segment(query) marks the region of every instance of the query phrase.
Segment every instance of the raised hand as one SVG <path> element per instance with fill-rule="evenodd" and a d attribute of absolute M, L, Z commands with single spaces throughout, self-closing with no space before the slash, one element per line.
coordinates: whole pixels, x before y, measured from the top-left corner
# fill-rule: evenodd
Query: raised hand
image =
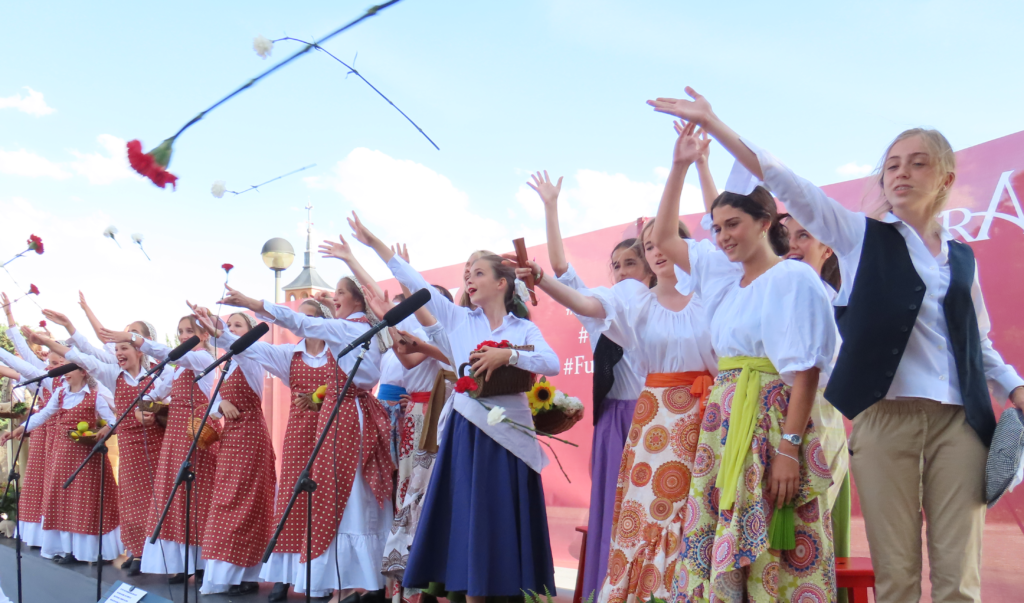
<path fill-rule="evenodd" d="M 505 259 L 503 264 L 514 268 L 517 279 L 526 282 L 526 279 L 532 277 L 535 284 L 539 284 L 544 275 L 543 269 L 534 260 L 528 260 L 528 265 L 525 267 L 519 267 L 514 253 L 510 253 L 501 255 Z"/>
<path fill-rule="evenodd" d="M 74 332 L 74 328 L 70 320 L 64 314 L 48 309 L 44 309 L 42 313 L 46 319 L 65 328 L 72 333 Z"/>
<path fill-rule="evenodd" d="M 557 184 L 553 184 L 546 170 L 545 171 L 536 173 L 531 176 L 533 182 L 527 182 L 528 186 L 537 192 L 541 199 L 547 209 L 556 209 L 563 178 L 559 177 Z"/>
<path fill-rule="evenodd" d="M 690 122 L 694 122 L 704 126 L 706 121 L 714 116 L 710 103 L 702 96 L 690 87 L 686 87 L 685 92 L 692 100 L 660 97 L 655 100 L 648 100 L 647 104 L 653 107 L 656 111 L 676 116 Z"/>
<path fill-rule="evenodd" d="M 366 226 L 362 224 L 357 215 L 353 210 L 352 217 L 347 219 L 355 239 L 365 245 L 373 247 L 375 242 L 379 240 Z"/>
<path fill-rule="evenodd" d="M 104 327 L 100 332 L 100 336 L 105 340 L 114 343 L 130 343 L 131 341 L 132 333 L 124 331 L 115 331 Z"/>
<path fill-rule="evenodd" d="M 196 319 L 203 328 L 214 337 L 219 337 L 222 333 L 221 329 L 215 325 L 212 314 L 207 308 L 192 304 L 186 300 L 186 303 L 192 311 Z"/>
<path fill-rule="evenodd" d="M 696 122 L 690 122 L 674 122 L 673 125 L 678 136 L 674 149 L 673 160 L 674 164 L 682 164 L 689 165 L 699 160 L 711 143 L 710 138 L 702 137 L 703 131 L 697 129 Z"/>
<path fill-rule="evenodd" d="M 408 251 L 407 246 L 400 243 L 397 243 L 391 247 L 392 252 L 397 255 L 401 258 L 407 263 L 411 263 L 410 258 Z"/>
<path fill-rule="evenodd" d="M 9 326 L 13 327 L 14 325 L 13 315 L 11 303 L 8 296 L 5 292 L 0 292 L 0 303 L 3 307 L 6 315 L 9 321 Z"/>
<path fill-rule="evenodd" d="M 339 234 L 339 242 L 324 240 L 319 247 L 319 251 L 323 257 L 331 257 L 339 259 L 348 263 L 353 257 L 352 249 L 342 236 Z"/>
<path fill-rule="evenodd" d="M 384 299 L 379 298 L 374 291 L 364 286 L 360 289 L 362 289 L 365 301 L 375 315 L 382 318 L 394 305 L 394 304 L 387 300 L 387 293 L 385 290 Z"/>
<path fill-rule="evenodd" d="M 701 142 L 704 143 L 703 150 L 696 162 L 700 165 L 706 165 L 709 159 L 711 137 L 709 133 L 703 129 L 699 132 L 700 134 Z"/>
<path fill-rule="evenodd" d="M 225 284 L 225 288 L 227 292 L 224 298 L 219 303 L 230 306 L 246 308 L 256 312 L 263 312 L 262 303 L 258 300 L 247 296 Z"/>
<path fill-rule="evenodd" d="M 89 311 L 89 306 L 83 293 L 79 290 L 79 304 L 81 308 L 87 312 Z"/>
<path fill-rule="evenodd" d="M 331 293 L 324 291 L 319 291 L 314 294 L 314 298 L 320 303 L 327 307 L 331 314 L 332 315 L 326 318 L 334 318 L 337 313 L 337 308 L 333 297 Z"/>
<path fill-rule="evenodd" d="M 22 326 L 21 331 L 26 340 L 31 343 L 44 346 L 46 345 L 44 338 L 38 333 L 32 330 L 26 326 Z"/>

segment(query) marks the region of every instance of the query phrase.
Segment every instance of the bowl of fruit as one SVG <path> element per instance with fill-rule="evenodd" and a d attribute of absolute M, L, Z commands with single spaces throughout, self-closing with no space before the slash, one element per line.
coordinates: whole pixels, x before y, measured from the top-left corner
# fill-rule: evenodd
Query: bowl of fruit
<path fill-rule="evenodd" d="M 327 393 L 328 385 L 322 385 L 316 390 L 315 390 L 311 396 L 312 401 L 316 406 L 318 410 L 321 406 Z"/>
<path fill-rule="evenodd" d="M 74 430 L 69 431 L 69 437 L 74 441 L 85 445 L 92 446 L 101 438 L 97 434 L 98 431 L 107 425 L 107 421 L 100 419 L 95 428 L 91 427 L 88 422 L 84 421 L 79 422 Z"/>

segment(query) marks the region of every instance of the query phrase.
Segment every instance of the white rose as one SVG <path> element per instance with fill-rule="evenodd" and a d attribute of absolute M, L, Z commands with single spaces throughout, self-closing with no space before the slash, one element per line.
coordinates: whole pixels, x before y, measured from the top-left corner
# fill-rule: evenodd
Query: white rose
<path fill-rule="evenodd" d="M 273 41 L 261 35 L 259 35 L 254 38 L 253 44 L 253 48 L 260 57 L 264 59 L 271 55 L 273 45 Z"/>
<path fill-rule="evenodd" d="M 494 426 L 504 421 L 506 417 L 505 416 L 505 408 L 498 406 L 493 406 L 489 412 L 487 417 L 487 421 L 489 425 Z"/>
<path fill-rule="evenodd" d="M 226 185 L 225 181 L 219 180 L 214 182 L 211 188 L 211 192 L 214 197 L 219 198 L 223 198 L 226 191 Z"/>

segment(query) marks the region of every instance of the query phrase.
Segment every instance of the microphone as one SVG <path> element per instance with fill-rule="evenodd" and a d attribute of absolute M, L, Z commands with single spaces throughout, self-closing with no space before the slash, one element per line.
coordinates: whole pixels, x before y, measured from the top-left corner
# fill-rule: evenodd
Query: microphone
<path fill-rule="evenodd" d="M 46 373 L 30 380 L 17 384 L 14 389 L 32 384 L 38 383 L 46 379 L 64 375 L 81 368 L 77 364 L 69 363 L 50 370 Z"/>
<path fill-rule="evenodd" d="M 195 381 L 197 382 L 215 369 L 216 367 L 230 359 L 231 357 L 244 351 L 258 340 L 269 331 L 269 326 L 267 322 L 262 322 L 231 344 L 228 352 L 219 358 L 213 363 L 197 374 Z"/>
<path fill-rule="evenodd" d="M 338 355 L 339 359 L 353 350 L 369 341 L 372 337 L 385 328 L 396 326 L 428 302 L 432 293 L 427 289 L 420 289 L 385 314 L 379 322 L 349 344 Z"/>
<path fill-rule="evenodd" d="M 167 364 L 178 360 L 200 343 L 200 339 L 197 335 L 191 337 L 169 352 L 167 358 L 153 367 L 144 375 L 139 380 L 139 382 L 162 370 Z"/>

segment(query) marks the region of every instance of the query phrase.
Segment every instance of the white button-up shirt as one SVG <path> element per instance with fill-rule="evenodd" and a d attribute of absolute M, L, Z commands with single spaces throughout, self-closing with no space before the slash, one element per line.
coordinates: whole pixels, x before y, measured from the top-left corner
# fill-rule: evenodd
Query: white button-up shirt
<path fill-rule="evenodd" d="M 26 432 L 30 432 L 47 420 L 61 408 L 68 409 L 73 408 L 83 401 L 90 390 L 89 385 L 83 385 L 82 389 L 73 393 L 67 385 L 57 391 L 50 399 L 46 406 L 38 412 L 32 415 L 26 426 Z M 108 425 L 114 425 L 116 418 L 111 410 L 113 403 L 109 390 L 102 388 L 97 388 L 96 410 L 100 417 L 107 421 Z M 63 405 L 59 400 L 63 391 Z"/>
<path fill-rule="evenodd" d="M 912 263 L 927 289 L 916 322 L 886 398 L 918 397 L 953 405 L 962 405 L 955 359 L 949 347 L 949 337 L 942 304 L 950 283 L 951 274 L 947 253 L 952 234 L 944 228 L 940 229 L 941 251 L 934 257 L 916 231 L 893 214 L 888 212 L 881 221 L 894 225 L 905 239 Z M 810 233 L 834 250 L 838 257 L 843 281 L 834 305 L 848 305 L 859 265 L 868 219 L 863 212 L 853 212 L 827 196 L 819 187 L 795 174 L 772 155 L 745 140 L 745 144 L 756 154 L 768 188 L 785 204 L 788 211 Z M 1012 366 L 1007 365 L 994 349 L 988 336 L 991 325 L 984 303 L 976 267 L 971 291 L 978 324 L 985 376 L 996 397 L 1005 400 L 1011 391 L 1024 383 Z"/>

